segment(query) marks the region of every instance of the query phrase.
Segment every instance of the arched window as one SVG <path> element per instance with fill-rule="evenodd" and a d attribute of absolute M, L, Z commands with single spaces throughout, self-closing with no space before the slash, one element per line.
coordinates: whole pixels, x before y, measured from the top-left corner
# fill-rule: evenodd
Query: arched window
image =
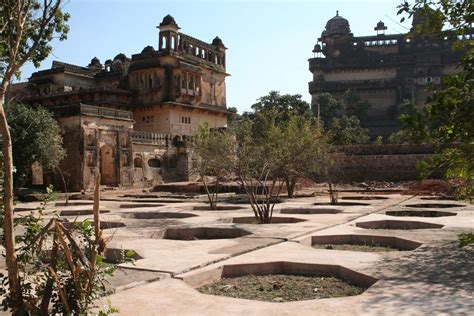
<path fill-rule="evenodd" d="M 148 162 L 148 166 L 152 168 L 160 168 L 161 164 L 160 160 L 158 159 L 149 159 Z"/>
<path fill-rule="evenodd" d="M 135 157 L 134 160 L 134 167 L 137 168 L 141 168 L 143 166 L 142 159 L 141 157 Z"/>
<path fill-rule="evenodd" d="M 165 36 L 162 36 L 162 47 L 160 48 L 165 49 L 167 46 L 167 40 Z"/>

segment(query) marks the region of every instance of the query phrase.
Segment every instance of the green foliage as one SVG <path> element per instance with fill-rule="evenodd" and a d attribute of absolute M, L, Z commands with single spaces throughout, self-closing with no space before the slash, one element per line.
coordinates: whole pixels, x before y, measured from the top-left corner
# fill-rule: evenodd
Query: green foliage
<path fill-rule="evenodd" d="M 330 143 L 336 145 L 363 144 L 367 144 L 370 138 L 368 129 L 361 127 L 359 119 L 355 116 L 348 117 L 343 115 L 341 118 L 334 118 L 329 131 L 328 131 Z"/>
<path fill-rule="evenodd" d="M 474 244 L 474 233 L 462 233 L 458 235 L 459 242 L 459 246 L 462 247 L 463 247 Z"/>
<path fill-rule="evenodd" d="M 311 115 L 310 107 L 308 103 L 302 100 L 302 96 L 298 94 L 294 95 L 286 94 L 282 95 L 277 91 L 270 91 L 268 95 L 262 97 L 257 100 L 258 102 L 251 106 L 255 113 L 261 113 L 265 115 L 270 114 L 275 123 L 288 121 L 291 115 L 303 116 L 309 118 Z"/>
<path fill-rule="evenodd" d="M 21 280 L 22 295 L 27 304 L 30 314 L 40 314 L 47 310 L 49 314 L 66 314 L 67 310 L 59 294 L 58 283 L 54 280 L 50 268 L 54 272 L 66 296 L 68 308 L 76 312 L 81 311 L 86 312 L 93 302 L 106 294 L 104 278 L 113 274 L 115 270 L 115 265 L 104 262 L 104 258 L 100 255 L 98 249 L 99 245 L 94 238 L 94 229 L 92 223 L 88 220 L 76 223 L 69 229 L 64 228 L 62 222 L 54 217 L 48 224 L 44 226 L 43 214 L 49 204 L 54 198 L 53 187 L 49 186 L 47 190 L 48 195 L 38 208 L 27 215 L 18 218 L 15 222 L 17 229 L 24 232 L 16 236 L 17 250 L 17 260 L 22 275 Z M 0 293 L 3 297 L 2 305 L 4 312 L 11 308 L 11 300 L 8 290 L 8 278 L 4 275 L 0 275 Z M 117 310 L 109 306 L 102 313 L 107 315 Z M 129 262 L 134 254 L 128 252 L 124 254 L 125 261 Z M 64 247 L 59 246 L 59 240 L 63 240 Z M 70 264 L 74 264 L 76 268 L 71 270 Z M 90 264 L 93 259 L 95 264 Z"/>
<path fill-rule="evenodd" d="M 456 1 L 442 0 L 416 0 L 413 4 L 407 1 L 405 1 L 398 6 L 398 14 L 406 14 L 411 17 L 418 13 L 420 22 L 416 25 L 415 34 L 424 34 L 439 35 L 443 28 L 448 25 L 458 34 L 463 34 L 469 31 L 474 21 L 474 3 L 470 0 L 460 0 Z M 405 17 L 402 17 L 401 21 L 405 21 Z"/>
<path fill-rule="evenodd" d="M 230 128 L 233 128 L 235 125 L 239 116 L 238 111 L 239 110 L 235 107 L 229 107 L 228 106 L 227 111 L 232 113 L 233 114 L 229 116 L 227 120 L 228 124 L 226 125 Z"/>
<path fill-rule="evenodd" d="M 263 111 L 254 113 L 253 119 L 247 118 L 242 121 L 236 132 L 236 138 L 237 142 L 236 153 L 237 158 L 235 172 L 238 176 L 247 194 L 256 218 L 259 223 L 271 223 L 275 202 L 281 192 L 283 186 L 286 182 L 289 195 L 291 195 L 298 177 L 302 177 L 321 169 L 320 161 L 326 145 L 325 139 L 316 124 L 304 116 L 290 114 L 287 120 L 275 119 L 279 115 L 274 111 Z"/>
<path fill-rule="evenodd" d="M 7 70 L 18 74 L 19 69 L 26 61 L 30 61 L 37 67 L 52 51 L 51 41 L 56 38 L 62 41 L 66 39 L 69 29 L 68 22 L 70 15 L 61 10 L 63 3 L 60 1 L 42 1 L 6 0 L 2 0 L 0 7 L 0 75 L 4 75 Z M 21 35 L 18 47 L 18 52 L 15 56 L 11 56 L 10 52 L 10 48 L 14 47 L 17 40 L 15 34 Z M 25 21 L 21 25 L 21 20 Z"/>
<path fill-rule="evenodd" d="M 331 93 L 320 93 L 312 105 L 312 112 L 314 117 L 318 118 L 318 110 L 320 120 L 326 130 L 333 130 L 338 127 L 332 125 L 334 123 L 339 123 L 342 121 L 347 121 L 347 117 L 351 118 L 353 117 L 357 118 L 359 126 L 361 122 L 366 123 L 368 116 L 368 111 L 370 107 L 370 103 L 361 99 L 355 90 L 347 90 L 341 100 L 336 99 Z"/>
<path fill-rule="evenodd" d="M 343 113 L 344 109 L 344 104 L 340 101 L 333 97 L 333 95 L 329 93 L 322 93 L 317 96 L 315 101 L 312 105 L 312 110 L 313 116 L 317 118 L 319 113 L 320 120 L 325 128 L 330 128 L 333 120 L 335 118 L 341 117 Z"/>
<path fill-rule="evenodd" d="M 353 116 L 357 117 L 359 121 L 365 123 L 368 117 L 368 111 L 370 107 L 370 103 L 361 99 L 359 95 L 356 91 L 348 89 L 344 96 L 344 101 L 345 109 L 344 114 L 349 117 Z"/>
<path fill-rule="evenodd" d="M 429 161 L 421 166 L 425 176 L 432 170 L 440 169 L 445 170 L 445 176 L 459 185 L 458 192 L 462 198 L 472 199 L 474 192 L 474 97 L 473 89 L 474 83 L 474 41 L 470 39 L 464 39 L 456 42 L 454 49 L 462 49 L 464 53 L 461 62 L 463 69 L 461 73 L 443 78 L 443 89 L 435 91 L 425 108 L 418 112 L 402 116 L 403 130 L 419 143 L 429 143 L 435 145 L 437 154 Z M 404 13 L 410 16 L 421 15 L 421 23 L 416 27 L 414 35 L 425 34 L 444 36 L 440 31 L 443 26 L 449 25 L 453 34 L 461 35 L 469 31 L 474 21 L 474 5 L 472 1 L 452 1 L 440 0 L 436 1 L 418 0 L 413 4 L 406 2 L 399 6 L 399 14 Z"/>
<path fill-rule="evenodd" d="M 377 145 L 382 145 L 383 143 L 383 137 L 381 136 L 377 136 L 373 143 Z"/>
<path fill-rule="evenodd" d="M 31 167 L 34 162 L 38 162 L 44 167 L 50 169 L 56 168 L 65 155 L 65 151 L 62 145 L 62 139 L 58 124 L 49 111 L 41 107 L 34 109 L 26 105 L 20 104 L 16 104 L 9 109 L 8 118 L 13 144 L 13 158 L 16 169 L 14 176 L 14 182 L 18 188 L 25 183 L 31 173 Z"/>

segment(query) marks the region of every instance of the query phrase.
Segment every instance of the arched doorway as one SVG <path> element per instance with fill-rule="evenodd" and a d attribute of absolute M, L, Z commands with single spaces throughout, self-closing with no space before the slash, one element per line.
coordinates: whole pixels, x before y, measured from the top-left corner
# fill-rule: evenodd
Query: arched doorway
<path fill-rule="evenodd" d="M 112 147 L 108 145 L 103 145 L 100 150 L 100 163 L 101 181 L 101 185 L 117 186 L 116 179 L 115 156 Z"/>

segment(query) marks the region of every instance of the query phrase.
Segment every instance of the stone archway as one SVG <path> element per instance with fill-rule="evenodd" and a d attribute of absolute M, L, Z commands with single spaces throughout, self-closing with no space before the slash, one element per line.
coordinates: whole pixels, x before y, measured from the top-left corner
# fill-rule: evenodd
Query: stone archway
<path fill-rule="evenodd" d="M 101 185 L 115 186 L 117 185 L 116 176 L 115 156 L 112 147 L 108 145 L 103 145 L 100 149 L 100 163 L 101 181 Z"/>

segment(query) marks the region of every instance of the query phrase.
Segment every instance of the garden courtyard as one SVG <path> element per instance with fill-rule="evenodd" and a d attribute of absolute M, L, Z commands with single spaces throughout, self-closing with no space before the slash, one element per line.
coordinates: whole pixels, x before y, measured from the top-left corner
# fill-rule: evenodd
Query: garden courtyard
<path fill-rule="evenodd" d="M 371 315 L 403 313 L 411 315 L 442 314 L 469 315 L 474 309 L 474 271 L 471 266 L 474 255 L 472 246 L 459 248 L 458 234 L 472 231 L 474 227 L 474 206 L 434 196 L 415 196 L 399 192 L 348 190 L 340 192 L 338 205 L 328 205 L 329 197 L 320 187 L 318 192 L 305 191 L 295 198 L 281 198 L 275 206 L 272 224 L 255 224 L 251 207 L 242 195 L 224 194 L 219 195 L 219 210 L 207 210 L 205 195 L 133 191 L 112 191 L 103 193 L 100 206 L 102 232 L 110 238 L 105 255 L 107 261 L 116 264 L 118 268 L 107 284 L 111 296 L 98 301 L 97 305 L 110 303 L 124 315 L 273 315 L 308 314 Z M 70 222 L 92 219 L 92 200 L 71 200 L 66 207 L 61 199 L 48 204 L 45 217 L 57 215 Z M 39 206 L 39 202 L 17 203 L 15 213 L 19 218 Z M 120 263 L 122 253 L 133 250 L 134 262 Z"/>

